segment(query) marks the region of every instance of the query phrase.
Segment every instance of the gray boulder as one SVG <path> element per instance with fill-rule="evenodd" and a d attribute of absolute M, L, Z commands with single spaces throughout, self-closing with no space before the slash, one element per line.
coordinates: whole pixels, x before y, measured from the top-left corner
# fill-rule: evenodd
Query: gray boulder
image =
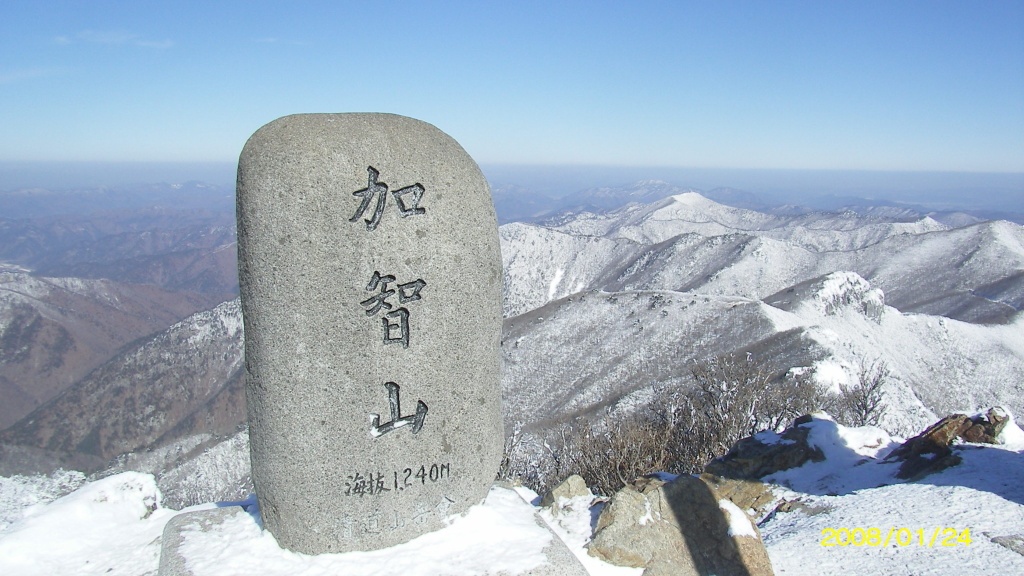
<path fill-rule="evenodd" d="M 570 504 L 566 501 L 570 501 L 578 497 L 587 497 L 588 503 L 593 501 L 594 495 L 586 484 L 585 480 L 580 476 L 575 474 L 570 476 L 557 485 L 550 491 L 541 498 L 540 505 L 551 509 L 553 515 L 557 516 L 564 507 Z"/>
<path fill-rule="evenodd" d="M 705 482 L 692 476 L 681 476 L 669 483 L 651 479 L 624 488 L 613 496 L 609 505 L 602 511 L 593 539 L 588 547 L 590 555 L 616 565 L 645 568 L 644 576 L 773 576 L 771 564 L 757 528 L 740 508 L 719 494 Z"/>

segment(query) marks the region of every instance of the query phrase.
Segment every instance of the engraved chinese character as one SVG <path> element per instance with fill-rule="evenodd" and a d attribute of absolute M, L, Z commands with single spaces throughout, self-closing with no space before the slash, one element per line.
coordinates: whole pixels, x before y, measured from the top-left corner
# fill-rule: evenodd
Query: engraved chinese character
<path fill-rule="evenodd" d="M 446 517 L 448 514 L 451 507 L 455 502 L 455 501 L 443 495 L 442 499 L 435 508 L 439 512 L 441 516 Z"/>
<path fill-rule="evenodd" d="M 378 495 L 391 490 L 385 487 L 385 481 L 384 476 L 381 472 L 375 475 L 371 472 L 368 480 L 369 490 L 371 495 Z"/>
<path fill-rule="evenodd" d="M 375 271 L 370 281 L 366 287 L 366 291 L 375 293 L 379 288 L 379 293 L 359 303 L 365 307 L 366 316 L 373 316 L 384 310 L 385 314 L 381 319 L 383 330 L 383 340 L 384 344 L 400 343 L 404 348 L 408 348 L 410 335 L 409 324 L 409 310 L 403 307 L 395 309 L 388 299 L 397 294 L 399 304 L 407 304 L 421 299 L 420 291 L 427 285 L 423 279 L 396 285 L 396 289 L 390 289 L 389 285 L 395 283 L 396 279 L 393 275 L 383 275 Z"/>
<path fill-rule="evenodd" d="M 428 410 L 427 406 L 422 400 L 418 400 L 415 414 L 402 417 L 400 402 L 400 386 L 394 382 L 386 382 L 385 387 L 387 388 L 391 420 L 382 424 L 380 414 L 370 414 L 370 434 L 375 438 L 383 435 L 403 426 L 412 424 L 412 434 L 417 434 L 422 427 Z"/>
<path fill-rule="evenodd" d="M 347 476 L 346 489 L 345 494 L 357 496 L 372 495 L 379 495 L 392 489 L 385 488 L 385 476 L 381 473 L 375 474 L 371 472 L 365 477 L 357 471 L 355 474 Z"/>
<path fill-rule="evenodd" d="M 364 220 L 367 231 L 373 231 L 378 226 L 386 204 L 389 189 L 387 184 L 378 181 L 379 171 L 371 166 L 367 166 L 368 180 L 367 187 L 352 193 L 356 197 L 361 198 L 361 202 L 355 213 L 348 221 L 356 222 L 364 215 L 376 196 L 376 203 L 373 213 L 370 218 Z M 391 192 L 391 196 L 394 198 L 401 217 L 425 214 L 425 209 L 419 206 L 426 189 L 421 184 L 417 183 Z"/>
<path fill-rule="evenodd" d="M 357 472 L 356 473 L 347 477 L 348 482 L 345 483 L 346 487 L 345 495 L 354 495 L 363 496 L 367 491 L 368 484 L 367 479 Z"/>

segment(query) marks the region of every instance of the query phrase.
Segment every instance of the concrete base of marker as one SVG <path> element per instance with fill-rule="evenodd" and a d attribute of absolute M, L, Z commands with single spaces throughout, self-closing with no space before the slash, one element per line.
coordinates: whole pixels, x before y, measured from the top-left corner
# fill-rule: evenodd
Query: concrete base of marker
<path fill-rule="evenodd" d="M 180 514 L 171 519 L 165 526 L 161 541 L 161 552 L 158 572 L 158 576 L 192 576 L 196 574 L 188 565 L 187 558 L 178 551 L 184 540 L 186 534 L 191 532 L 208 533 L 216 533 L 224 521 L 239 514 L 247 514 L 240 506 L 204 510 Z"/>
<path fill-rule="evenodd" d="M 218 574 L 217 566 L 207 566 L 192 564 L 180 548 L 186 539 L 201 538 L 217 539 L 219 535 L 228 532 L 223 528 L 227 522 L 251 522 L 254 526 L 257 521 L 239 505 L 184 513 L 172 518 L 165 527 L 162 538 L 162 546 L 158 576 L 205 576 Z M 546 562 L 531 569 L 513 574 L 506 571 L 498 573 L 488 571 L 480 572 L 478 576 L 587 576 L 588 572 L 565 544 L 534 511 L 533 515 L 535 523 L 551 533 L 550 543 L 542 549 Z M 504 542 L 510 549 L 523 549 L 525 555 L 536 551 L 522 548 L 524 545 L 513 540 Z M 458 559 L 453 559 L 451 566 L 453 573 L 465 573 L 458 565 Z M 386 574 L 386 567 L 382 566 L 380 570 L 373 573 Z M 531 506 L 524 501 L 522 506 Z M 503 490 L 509 488 L 499 485 Z"/>

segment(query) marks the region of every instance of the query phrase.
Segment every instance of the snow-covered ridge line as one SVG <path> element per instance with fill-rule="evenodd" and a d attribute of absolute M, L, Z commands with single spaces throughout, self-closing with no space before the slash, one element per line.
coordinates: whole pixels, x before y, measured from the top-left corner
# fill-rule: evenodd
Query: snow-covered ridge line
<path fill-rule="evenodd" d="M 501 228 L 505 265 L 506 331 L 504 344 L 508 417 L 514 421 L 553 421 L 650 393 L 652 386 L 685 386 L 691 363 L 707 356 L 750 351 L 778 369 L 811 370 L 822 384 L 834 389 L 851 384 L 862 367 L 881 362 L 892 371 L 885 395 L 891 408 L 885 424 L 892 431 L 911 431 L 946 409 L 974 409 L 985 404 L 1010 403 L 1016 411 L 1024 408 L 1024 316 L 1018 312 L 1024 302 L 1024 258 L 1017 251 L 1024 243 L 1024 228 L 1008 222 L 986 222 L 950 229 L 924 219 L 921 227 L 893 220 L 884 240 L 853 250 L 819 251 L 752 231 L 707 234 L 692 230 L 673 236 L 677 220 L 652 220 L 650 216 L 697 207 L 704 211 L 744 215 L 748 229 L 755 220 L 811 223 L 825 227 L 830 222 L 880 222 L 879 218 L 820 214 L 780 217 L 723 207 L 697 195 L 685 194 L 648 205 L 634 205 L 612 213 L 566 216 L 555 228 L 525 224 L 507 225 Z M 965 402 L 953 404 L 949 389 L 963 389 Z M 646 233 L 628 238 L 621 235 L 623 224 Z M 817 233 L 806 225 L 799 233 Z"/>
<path fill-rule="evenodd" d="M 695 192 L 689 192 L 644 205 L 633 204 L 606 214 L 589 214 L 563 218 L 562 222 L 551 227 L 579 235 L 621 237 L 647 243 L 656 243 L 685 232 L 692 232 L 708 236 L 736 233 L 748 233 L 787 241 L 815 251 L 860 249 L 894 235 L 926 233 L 950 228 L 927 216 L 909 222 L 904 218 L 886 218 L 849 212 L 815 212 L 793 215 L 776 215 L 722 205 L 708 199 Z"/>
<path fill-rule="evenodd" d="M 553 299 L 589 289 L 665 289 L 739 295 L 759 299 L 799 283 L 839 270 L 854 271 L 887 293 L 889 303 L 904 311 L 918 311 L 983 322 L 1002 322 L 1024 306 L 1024 228 L 1009 222 L 983 222 L 959 228 L 947 227 L 927 218 L 912 223 L 842 214 L 816 214 L 784 217 L 722 206 L 691 192 L 647 205 L 635 205 L 607 214 L 579 214 L 551 227 L 516 223 L 500 228 L 505 269 L 505 316 L 514 316 Z M 689 210 L 694 204 L 704 208 L 696 216 Z M 556 270 L 563 275 L 554 283 Z M 732 220 L 732 227 L 719 223 Z"/>

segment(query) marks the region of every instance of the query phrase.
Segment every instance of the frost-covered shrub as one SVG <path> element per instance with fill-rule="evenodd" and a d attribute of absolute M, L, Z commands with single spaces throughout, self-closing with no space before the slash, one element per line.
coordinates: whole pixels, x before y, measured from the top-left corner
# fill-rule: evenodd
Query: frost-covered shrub
<path fill-rule="evenodd" d="M 885 411 L 883 388 L 890 376 L 890 372 L 886 364 L 882 360 L 869 363 L 862 362 L 857 375 L 857 381 L 849 385 L 841 386 L 841 392 L 835 403 L 833 410 L 836 420 L 848 426 L 878 426 Z"/>
<path fill-rule="evenodd" d="M 726 355 L 704 360 L 693 365 L 691 370 L 696 386 L 687 396 L 694 424 L 700 431 L 699 440 L 706 452 L 705 461 L 723 455 L 737 440 L 764 430 L 781 431 L 793 418 L 822 408 L 828 401 L 826 394 L 808 378 L 779 378 L 765 365 L 754 361 L 750 355 Z"/>
<path fill-rule="evenodd" d="M 542 491 L 571 474 L 580 474 L 596 492 L 609 495 L 641 476 L 654 472 L 699 473 L 707 462 L 726 453 L 739 439 L 766 430 L 780 431 L 798 416 L 834 405 L 836 400 L 823 392 L 811 378 L 782 378 L 750 357 L 730 355 L 712 358 L 694 364 L 691 371 L 694 380 L 691 387 L 658 387 L 648 405 L 632 411 L 606 409 L 596 416 L 581 418 L 562 426 L 545 442 L 522 432 L 521 426 L 509 437 L 502 472 L 504 478 L 516 478 L 537 491 Z"/>

